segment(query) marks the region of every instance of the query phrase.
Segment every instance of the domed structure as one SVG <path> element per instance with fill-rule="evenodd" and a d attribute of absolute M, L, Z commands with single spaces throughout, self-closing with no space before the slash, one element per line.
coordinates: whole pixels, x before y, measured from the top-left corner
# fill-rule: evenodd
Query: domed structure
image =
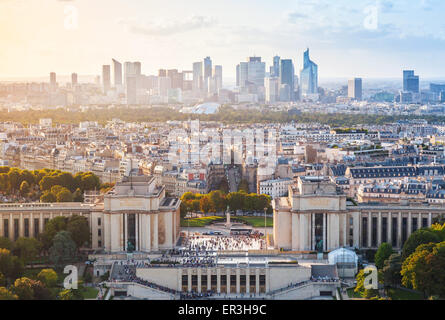
<path fill-rule="evenodd" d="M 330 252 L 328 255 L 328 261 L 330 265 L 336 265 L 337 267 L 338 273 L 341 278 L 354 278 L 358 270 L 358 258 L 357 254 L 353 251 L 344 248 L 340 248 Z"/>
<path fill-rule="evenodd" d="M 208 102 L 209 103 L 204 103 L 196 106 L 192 109 L 194 109 L 192 113 L 197 114 L 212 114 L 217 113 L 220 107 L 220 104 L 216 103 Z"/>
<path fill-rule="evenodd" d="M 328 254 L 328 258 L 329 264 L 348 263 L 357 265 L 358 261 L 358 257 L 356 253 L 354 251 L 343 248 L 339 248 L 339 249 L 332 251 Z"/>

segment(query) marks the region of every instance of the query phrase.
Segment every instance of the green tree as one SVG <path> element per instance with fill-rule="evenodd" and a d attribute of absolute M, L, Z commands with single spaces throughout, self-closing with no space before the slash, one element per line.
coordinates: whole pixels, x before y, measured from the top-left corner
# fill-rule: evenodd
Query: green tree
<path fill-rule="evenodd" d="M 187 192 L 183 194 L 180 199 L 181 199 L 181 201 L 195 200 L 193 199 L 195 199 L 195 195 L 191 192 Z"/>
<path fill-rule="evenodd" d="M 60 231 L 54 236 L 53 243 L 49 251 L 49 256 L 50 260 L 56 267 L 60 267 L 65 264 L 73 260 L 76 256 L 77 248 L 75 243 L 72 239 L 70 233 L 66 231 Z"/>
<path fill-rule="evenodd" d="M 200 204 L 200 210 L 205 213 L 206 213 L 210 212 L 211 208 L 211 204 L 210 200 L 208 196 L 204 196 L 199 200 Z"/>
<path fill-rule="evenodd" d="M 391 254 L 387 260 L 385 260 L 384 265 L 382 270 L 384 281 L 385 286 L 387 287 L 400 285 L 402 277 L 401 278 L 402 259 L 400 254 Z"/>
<path fill-rule="evenodd" d="M 24 196 L 28 194 L 30 190 L 30 186 L 28 182 L 26 180 L 22 182 L 20 186 L 20 192 L 22 196 Z"/>
<path fill-rule="evenodd" d="M 11 300 L 18 300 L 18 296 L 11 291 L 10 291 L 5 287 L 0 287 L 0 301 Z"/>
<path fill-rule="evenodd" d="M 53 186 L 57 185 L 57 180 L 55 177 L 46 175 L 48 176 L 43 176 L 39 183 L 40 189 L 42 191 L 46 191 L 50 190 Z"/>
<path fill-rule="evenodd" d="M 12 288 L 12 291 L 17 295 L 19 300 L 33 300 L 34 296 L 33 283 L 34 281 L 28 278 L 25 277 L 21 277 L 23 278 L 16 279 Z"/>
<path fill-rule="evenodd" d="M 244 199 L 246 195 L 244 192 L 232 192 L 227 195 L 227 202 L 231 210 L 235 211 L 243 209 Z"/>
<path fill-rule="evenodd" d="M 60 185 L 55 185 L 50 188 L 50 192 L 57 196 L 57 195 L 60 191 L 65 190 L 63 189 L 65 188 Z"/>
<path fill-rule="evenodd" d="M 45 203 L 52 203 L 57 201 L 56 195 L 49 191 L 45 191 L 40 198 L 40 202 Z"/>
<path fill-rule="evenodd" d="M 78 249 L 89 244 L 90 240 L 90 230 L 88 220 L 85 216 L 75 215 L 68 220 L 66 229 L 70 234 Z"/>
<path fill-rule="evenodd" d="M 219 212 L 227 210 L 226 209 L 227 203 L 224 195 L 221 191 L 217 190 L 209 193 L 209 195 L 212 207 L 215 211 L 215 212 Z"/>
<path fill-rule="evenodd" d="M 443 271 L 445 268 L 445 242 L 436 243 L 422 244 L 403 262 L 401 272 L 403 285 L 424 292 L 425 296 L 434 295 L 445 297 L 445 275 Z"/>
<path fill-rule="evenodd" d="M 4 249 L 11 250 L 13 249 L 13 245 L 12 241 L 8 238 L 4 237 L 0 237 L 0 248 Z"/>
<path fill-rule="evenodd" d="M 48 268 L 50 269 L 42 269 L 38 275 L 37 276 L 38 280 L 42 282 L 47 288 L 51 288 L 56 286 L 57 285 L 58 277 L 57 273 L 52 269 Z"/>
<path fill-rule="evenodd" d="M 83 194 L 81 190 L 79 189 L 81 188 L 77 188 L 74 193 L 73 196 L 73 201 L 76 202 L 83 202 L 84 200 Z"/>
<path fill-rule="evenodd" d="M 72 202 L 73 200 L 73 196 L 71 192 L 67 189 L 66 188 L 62 188 L 56 195 L 57 202 Z"/>
<path fill-rule="evenodd" d="M 28 238 L 20 237 L 22 238 L 18 238 L 14 244 L 14 253 L 19 257 L 26 263 L 28 263 L 31 261 L 35 260 L 38 256 L 41 250 L 42 245 L 41 244 L 37 239 L 33 238 Z"/>
<path fill-rule="evenodd" d="M 21 174 L 20 169 L 16 168 L 12 168 L 8 173 L 8 177 L 10 186 L 13 192 L 19 190 L 21 182 Z"/>
<path fill-rule="evenodd" d="M 65 172 L 61 172 L 57 177 L 60 183 L 60 185 L 66 188 L 72 192 L 74 192 L 78 186 L 77 187 L 76 182 L 74 178 L 71 173 Z"/>
<path fill-rule="evenodd" d="M 379 247 L 375 255 L 375 259 L 374 257 L 375 264 L 378 269 L 382 269 L 384 265 L 385 260 L 387 260 L 390 256 L 392 254 L 393 250 L 392 246 L 388 243 L 382 243 Z"/>
<path fill-rule="evenodd" d="M 57 233 L 59 232 L 67 229 L 67 226 L 68 218 L 59 216 L 52 219 L 47 222 L 44 229 L 43 233 L 39 236 L 42 242 L 44 250 L 48 250 L 52 244 L 54 238 Z"/>
<path fill-rule="evenodd" d="M 0 271 L 0 287 L 2 287 L 6 286 L 7 282 L 5 277 Z"/>
<path fill-rule="evenodd" d="M 80 182 L 80 188 L 85 191 L 90 190 L 95 190 L 95 189 L 99 190 L 100 188 L 100 181 L 98 177 L 90 172 L 88 172 L 83 175 L 82 176 Z"/>
<path fill-rule="evenodd" d="M 17 257 L 12 255 L 10 251 L 6 249 L 0 249 L 0 273 L 2 273 L 7 280 L 12 281 L 21 276 L 24 271 L 24 269 L 23 262 Z"/>
<path fill-rule="evenodd" d="M 402 259 L 404 260 L 414 252 L 419 245 L 424 244 L 432 243 L 436 243 L 440 242 L 440 238 L 437 232 L 433 231 L 430 229 L 421 229 L 412 233 L 404 244 L 402 251 Z"/>

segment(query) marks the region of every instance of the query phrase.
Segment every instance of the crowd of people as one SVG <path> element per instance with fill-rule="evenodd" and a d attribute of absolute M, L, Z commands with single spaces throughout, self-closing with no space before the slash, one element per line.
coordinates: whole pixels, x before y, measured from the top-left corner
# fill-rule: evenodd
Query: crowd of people
<path fill-rule="evenodd" d="M 316 282 L 337 282 L 340 280 L 337 278 L 332 278 L 327 276 L 323 277 L 318 276 L 318 277 L 311 276 L 311 281 Z"/>
<path fill-rule="evenodd" d="M 267 247 L 264 239 L 261 239 L 258 235 L 254 235 L 228 236 L 218 236 L 214 237 L 198 235 L 193 235 L 186 239 L 184 246 L 191 252 L 194 251 L 198 252 L 209 251 L 213 252 L 220 251 L 237 251 L 260 250 L 266 249 Z"/>

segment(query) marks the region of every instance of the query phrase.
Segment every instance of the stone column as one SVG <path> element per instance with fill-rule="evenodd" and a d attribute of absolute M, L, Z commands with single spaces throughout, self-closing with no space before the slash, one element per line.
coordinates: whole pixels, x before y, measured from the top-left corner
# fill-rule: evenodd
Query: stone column
<path fill-rule="evenodd" d="M 217 292 L 218 294 L 221 293 L 221 269 L 219 268 L 217 268 Z"/>
<path fill-rule="evenodd" d="M 268 294 L 270 289 L 270 269 L 267 267 L 265 271 L 266 281 L 266 294 Z"/>
<path fill-rule="evenodd" d="M 135 251 L 139 251 L 139 224 L 139 214 L 135 214 Z"/>
<path fill-rule="evenodd" d="M 412 214 L 410 211 L 408 214 L 408 228 L 407 237 L 409 237 L 411 235 L 412 231 Z"/>
<path fill-rule="evenodd" d="M 211 270 L 209 267 L 207 270 L 207 290 L 211 290 Z"/>
<path fill-rule="evenodd" d="M 236 269 L 236 293 L 239 294 L 240 294 L 240 269 L 238 266 Z"/>
<path fill-rule="evenodd" d="M 371 248 L 372 246 L 372 214 L 370 211 L 368 214 L 368 247 Z"/>
<path fill-rule="evenodd" d="M 377 233 L 377 245 L 379 246 L 381 244 L 382 240 L 382 213 L 380 212 L 378 212 L 378 216 Z"/>
<path fill-rule="evenodd" d="M 249 294 L 250 292 L 250 267 L 247 267 L 246 270 L 246 293 Z"/>
<path fill-rule="evenodd" d="M 177 291 L 181 292 L 182 290 L 182 270 L 183 269 L 179 268 L 177 270 Z"/>
<path fill-rule="evenodd" d="M 311 241 L 311 250 L 314 250 L 315 248 L 316 243 L 315 242 L 315 214 L 310 214 L 311 218 L 311 236 L 312 240 Z"/>
<path fill-rule="evenodd" d="M 430 211 L 428 214 L 428 227 L 431 227 L 432 223 L 432 214 Z"/>
<path fill-rule="evenodd" d="M 147 234 L 146 239 L 146 249 L 149 253 L 151 250 L 151 215 L 146 215 L 146 224 L 144 227 Z"/>
<path fill-rule="evenodd" d="M 202 273 L 201 268 L 197 268 L 197 279 L 198 291 L 196 292 L 201 293 L 201 289 L 202 283 L 201 279 Z"/>
<path fill-rule="evenodd" d="M 397 247 L 400 248 L 401 248 L 402 244 L 402 214 L 403 213 L 399 212 L 398 217 L 398 223 L 397 240 Z"/>
<path fill-rule="evenodd" d="M 124 251 L 127 251 L 128 237 L 128 214 L 124 214 L 124 236 L 125 234 L 124 243 Z"/>
<path fill-rule="evenodd" d="M 154 235 L 153 244 L 153 251 L 157 251 L 159 250 L 158 237 L 158 215 L 157 213 L 153 215 L 154 221 L 153 231 Z"/>
<path fill-rule="evenodd" d="M 188 280 L 187 278 L 188 282 L 188 292 L 191 292 L 192 290 L 192 270 L 191 268 L 187 268 Z"/>
<path fill-rule="evenodd" d="M 227 294 L 230 294 L 230 287 L 231 283 L 230 281 L 231 269 L 227 268 L 229 269 L 226 269 L 226 282 L 227 290 Z"/>
<path fill-rule="evenodd" d="M 388 225 L 387 235 L 387 239 L 388 243 L 392 245 L 392 215 L 390 211 L 388 214 L 387 222 L 388 220 L 387 227 Z"/>
<path fill-rule="evenodd" d="M 9 236 L 10 240 L 14 240 L 14 225 L 13 216 L 14 215 L 10 214 L 9 223 Z"/>
<path fill-rule="evenodd" d="M 38 236 L 34 233 L 35 226 L 34 228 L 34 218 L 33 213 L 30 213 L 30 217 L 29 226 L 30 230 L 29 231 L 29 235 L 32 239 L 33 238 Z"/>
<path fill-rule="evenodd" d="M 417 227 L 416 231 L 422 228 L 422 215 L 423 214 L 419 213 L 417 215 Z"/>
<path fill-rule="evenodd" d="M 24 220 L 23 213 L 20 213 L 19 218 L 19 237 L 24 237 Z"/>
<path fill-rule="evenodd" d="M 291 234 L 292 240 L 291 238 L 292 243 L 291 244 L 292 250 L 298 250 L 298 239 L 299 235 L 298 230 L 298 218 L 297 214 L 293 213 L 291 213 L 292 221 L 291 230 Z"/>
<path fill-rule="evenodd" d="M 44 224 L 43 213 L 40 213 L 39 222 L 39 232 L 42 233 L 44 229 Z"/>
<path fill-rule="evenodd" d="M 259 279 L 259 275 L 260 271 L 259 268 L 256 268 L 255 271 L 255 293 L 258 294 L 260 293 Z"/>
<path fill-rule="evenodd" d="M 323 214 L 323 251 L 327 251 L 327 242 L 329 234 L 327 228 L 327 214 Z"/>

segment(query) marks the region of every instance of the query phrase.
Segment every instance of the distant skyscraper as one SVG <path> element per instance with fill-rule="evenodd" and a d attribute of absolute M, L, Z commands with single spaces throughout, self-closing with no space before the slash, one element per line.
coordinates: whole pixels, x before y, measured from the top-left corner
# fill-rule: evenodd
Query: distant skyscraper
<path fill-rule="evenodd" d="M 203 63 L 201 62 L 197 62 L 193 63 L 193 86 L 192 86 L 194 91 L 198 91 L 202 89 L 203 75 Z"/>
<path fill-rule="evenodd" d="M 294 100 L 294 96 L 293 94 L 295 86 L 294 83 L 294 67 L 293 63 L 291 59 L 282 59 L 280 65 L 280 83 L 282 84 L 286 84 L 289 86 L 290 94 L 289 98 L 284 101 L 290 101 Z"/>
<path fill-rule="evenodd" d="M 57 87 L 56 77 L 56 73 L 55 72 L 51 72 L 50 75 L 50 87 L 51 91 L 55 91 Z"/>
<path fill-rule="evenodd" d="M 204 57 L 204 68 L 203 72 L 204 74 L 204 78 L 207 78 L 212 77 L 212 61 L 210 57 L 206 57 L 205 59 Z"/>
<path fill-rule="evenodd" d="M 304 53 L 303 68 L 300 73 L 300 91 L 302 95 L 310 95 L 318 93 L 318 66 L 314 62 L 310 60 L 309 53 L 309 48 Z"/>
<path fill-rule="evenodd" d="M 360 101 L 362 100 L 362 79 L 360 78 L 355 78 L 348 81 L 348 97 L 355 100 Z"/>
<path fill-rule="evenodd" d="M 403 91 L 407 92 L 418 93 L 419 93 L 419 76 L 415 75 L 413 70 L 404 70 L 403 73 Z"/>
<path fill-rule="evenodd" d="M 273 66 L 271 68 L 270 73 L 270 77 L 279 77 L 280 75 L 280 57 L 278 56 L 274 56 L 273 59 Z"/>
<path fill-rule="evenodd" d="M 246 85 L 247 80 L 248 82 L 248 63 L 246 62 L 240 62 L 240 63 L 237 67 L 238 86 L 242 88 L 244 88 Z"/>
<path fill-rule="evenodd" d="M 163 97 L 167 97 L 168 96 L 168 92 L 171 88 L 171 79 L 168 77 L 159 77 L 158 79 L 159 95 Z"/>
<path fill-rule="evenodd" d="M 165 69 L 159 69 L 158 72 L 158 77 L 166 77 L 167 75 L 167 70 Z"/>
<path fill-rule="evenodd" d="M 261 61 L 261 57 L 249 57 L 247 65 L 248 68 L 247 73 L 247 80 L 251 83 L 258 87 L 264 87 L 265 71 L 265 63 Z"/>
<path fill-rule="evenodd" d="M 210 57 L 206 57 L 203 61 L 203 69 L 204 67 L 203 74 L 203 83 L 204 91 L 207 92 L 208 92 L 209 88 L 209 84 L 211 80 L 212 76 L 212 61 Z"/>
<path fill-rule="evenodd" d="M 279 100 L 280 88 L 280 81 L 278 77 L 269 77 L 265 78 L 265 99 L 266 103 L 274 103 L 278 101 Z"/>
<path fill-rule="evenodd" d="M 76 86 L 78 83 L 78 77 L 77 73 L 72 73 L 71 76 L 71 81 L 72 87 Z"/>
<path fill-rule="evenodd" d="M 171 88 L 174 89 L 182 89 L 183 87 L 183 73 L 178 72 L 178 70 L 176 69 L 171 69 L 167 71 L 167 78 L 168 76 L 171 80 Z"/>
<path fill-rule="evenodd" d="M 220 65 L 215 65 L 214 68 L 213 72 L 213 76 L 215 84 L 215 87 L 216 91 L 220 89 L 222 89 L 223 85 L 222 66 Z"/>
<path fill-rule="evenodd" d="M 132 76 L 140 76 L 141 74 L 141 63 L 139 62 L 125 62 L 124 65 L 124 81 L 126 81 L 127 77 Z"/>
<path fill-rule="evenodd" d="M 112 59 L 112 65 L 114 82 L 114 86 L 117 87 L 122 85 L 123 84 L 122 79 L 122 64 L 116 60 L 114 59 Z"/>
<path fill-rule="evenodd" d="M 137 76 L 135 75 L 130 75 L 126 77 L 126 89 L 127 105 L 132 105 L 137 104 Z"/>
<path fill-rule="evenodd" d="M 142 75 L 141 74 L 141 62 L 133 62 L 135 74 L 138 76 Z"/>
<path fill-rule="evenodd" d="M 102 79 L 104 91 L 104 93 L 106 93 L 110 90 L 111 84 L 111 72 L 110 65 L 103 65 L 102 72 Z"/>

